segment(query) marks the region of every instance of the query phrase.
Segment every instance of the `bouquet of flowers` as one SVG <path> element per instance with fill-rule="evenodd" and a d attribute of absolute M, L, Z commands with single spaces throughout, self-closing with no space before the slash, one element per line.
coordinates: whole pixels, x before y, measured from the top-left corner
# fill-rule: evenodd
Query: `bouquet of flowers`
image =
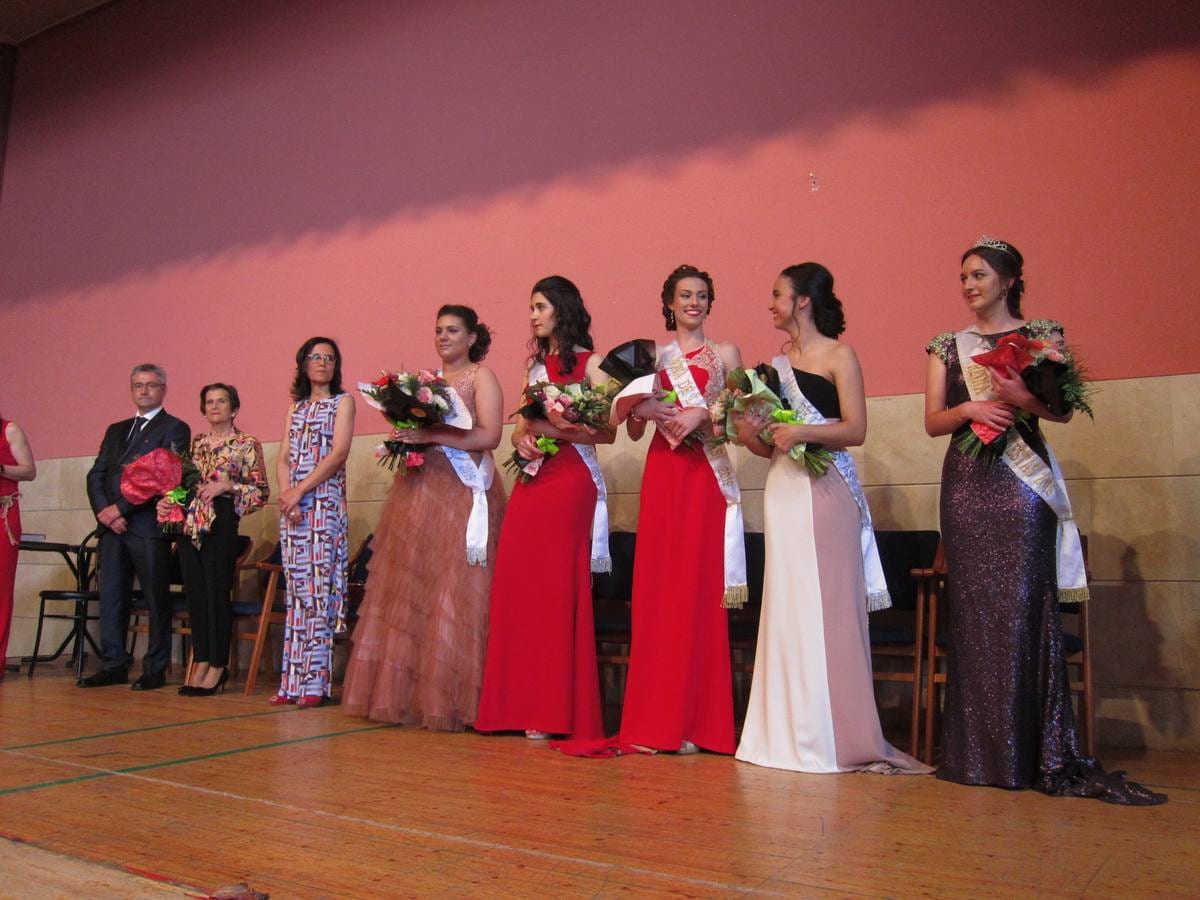
<path fill-rule="evenodd" d="M 636 379 L 657 374 L 657 347 L 652 339 L 634 339 L 623 343 L 609 351 L 599 366 L 615 383 L 611 392 L 613 397 Z M 703 435 L 698 431 L 693 431 L 684 437 L 680 445 L 689 446 L 698 445 L 703 442 Z M 671 405 L 678 403 L 677 393 L 673 388 L 658 398 L 663 403 Z M 630 407 L 648 395 L 633 395 L 624 402 Z M 672 448 L 676 446 L 671 438 Z"/>
<path fill-rule="evenodd" d="M 779 396 L 780 389 L 778 375 L 773 368 L 764 364 L 753 369 L 739 368 L 732 370 L 712 407 L 713 431 L 710 441 L 715 447 L 729 442 L 739 444 L 734 417 L 748 413 L 766 416 L 773 422 L 788 424 L 809 424 L 799 413 L 788 408 Z M 793 460 L 801 461 L 815 478 L 824 475 L 833 460 L 833 454 L 825 448 L 805 443 L 797 443 L 787 452 Z M 764 444 L 773 445 L 773 436 L 768 428 L 763 428 L 758 437 Z"/>
<path fill-rule="evenodd" d="M 610 430 L 609 418 L 613 398 L 621 387 L 618 382 L 610 379 L 606 384 L 594 387 L 587 383 L 554 384 L 549 382 L 539 382 L 526 388 L 523 405 L 515 412 L 528 420 L 543 419 L 559 430 L 570 431 L 576 429 L 592 434 L 599 430 Z M 558 441 L 545 435 L 537 437 L 537 446 L 546 456 L 528 461 L 515 450 L 504 464 L 506 469 L 516 474 L 520 480 L 527 481 L 535 476 L 545 458 L 556 455 L 559 450 Z"/>
<path fill-rule="evenodd" d="M 184 508 L 191 500 L 200 480 L 199 471 L 190 458 L 171 449 L 157 448 L 128 464 L 122 472 L 120 487 L 122 496 L 130 503 L 140 505 L 156 497 L 165 497 L 170 503 L 169 510 L 165 515 L 160 512 L 157 516 L 157 521 L 165 533 L 176 533 L 181 530 L 184 520 Z"/>
<path fill-rule="evenodd" d="M 452 410 L 451 389 L 449 383 L 441 376 L 429 370 L 422 369 L 415 373 L 403 371 L 385 372 L 371 384 L 359 383 L 358 387 L 368 405 L 380 411 L 393 429 L 414 429 L 442 423 Z M 377 461 L 394 472 L 398 466 L 402 477 L 411 469 L 417 469 L 424 464 L 427 444 L 411 444 L 388 439 L 375 448 Z"/>
<path fill-rule="evenodd" d="M 972 357 L 975 363 L 1002 373 L 1009 369 L 1018 372 L 1031 393 L 1055 415 L 1062 415 L 1073 409 L 1095 418 L 1089 402 L 1090 387 L 1083 379 L 1083 370 L 1069 350 L 1052 342 L 1027 338 L 1017 332 L 1001 338 L 994 349 Z M 1002 431 L 981 423 L 973 422 L 967 432 L 956 443 L 957 449 L 973 458 L 982 458 L 990 464 L 1004 454 L 1011 428 Z M 1018 409 L 1016 419 L 1026 423 L 1032 416 Z"/>

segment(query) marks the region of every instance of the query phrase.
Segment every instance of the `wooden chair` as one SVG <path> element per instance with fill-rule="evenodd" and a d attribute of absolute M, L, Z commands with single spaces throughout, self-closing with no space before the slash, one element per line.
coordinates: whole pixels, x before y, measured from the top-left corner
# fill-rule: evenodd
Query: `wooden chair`
<path fill-rule="evenodd" d="M 924 670 L 925 621 L 931 596 L 936 590 L 935 568 L 944 555 L 938 531 L 876 531 L 876 539 L 892 604 L 891 609 L 870 615 L 869 633 L 874 681 L 908 684 L 910 688 L 909 741 L 908 754 L 917 757 L 920 733 L 921 687 Z M 904 661 L 904 668 L 897 668 L 896 660 Z"/>
<path fill-rule="evenodd" d="M 1077 719 L 1083 752 L 1089 756 L 1095 756 L 1094 702 L 1092 661 L 1090 651 L 1090 627 L 1087 603 L 1060 605 L 1060 614 L 1077 616 L 1077 634 L 1063 629 L 1064 658 L 1066 665 L 1077 669 L 1078 679 L 1069 681 L 1071 693 L 1080 695 Z M 927 622 L 927 660 L 924 763 L 933 764 L 936 722 L 940 707 L 940 688 L 945 686 L 947 676 L 944 666 L 947 644 L 945 628 L 939 624 L 939 615 L 948 608 L 947 599 L 948 571 L 943 557 L 935 567 L 937 590 L 931 595 L 929 616 Z M 1085 534 L 1081 539 L 1085 566 L 1089 583 L 1091 578 L 1088 566 L 1088 540 Z"/>
<path fill-rule="evenodd" d="M 243 692 L 247 697 L 253 694 L 264 655 L 271 656 L 270 629 L 271 625 L 283 625 L 286 621 L 286 587 L 283 583 L 284 569 L 279 561 L 259 561 L 252 566 L 266 578 L 261 589 L 261 602 L 254 615 L 239 617 L 253 626 L 253 632 L 240 631 L 235 625 L 234 645 L 248 634 L 253 634 L 254 646 Z M 347 633 L 337 639 L 348 639 L 357 618 L 357 609 L 364 593 L 367 570 L 366 563 L 370 558 L 373 536 L 368 534 L 349 564 L 349 580 L 347 594 Z M 278 559 L 278 547 L 272 557 Z M 282 584 L 285 588 L 284 592 L 279 592 Z"/>

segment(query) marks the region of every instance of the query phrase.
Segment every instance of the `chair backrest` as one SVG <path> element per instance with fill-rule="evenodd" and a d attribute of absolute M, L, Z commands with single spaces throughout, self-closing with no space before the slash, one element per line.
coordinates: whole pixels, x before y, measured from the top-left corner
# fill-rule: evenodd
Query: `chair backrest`
<path fill-rule="evenodd" d="M 915 610 L 917 597 L 917 583 L 910 573 L 913 568 L 929 568 L 933 566 L 940 538 L 939 532 L 934 530 L 915 531 L 876 531 L 875 534 L 885 578 L 892 601 L 893 608 L 903 610 Z"/>

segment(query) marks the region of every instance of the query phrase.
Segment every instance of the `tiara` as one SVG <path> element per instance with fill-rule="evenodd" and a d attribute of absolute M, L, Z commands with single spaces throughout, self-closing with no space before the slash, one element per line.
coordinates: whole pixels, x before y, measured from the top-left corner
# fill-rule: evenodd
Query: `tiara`
<path fill-rule="evenodd" d="M 1015 259 L 1015 256 L 1007 243 L 990 237 L 985 234 L 979 237 L 975 242 L 973 246 L 977 248 L 983 247 L 1007 253 Z"/>

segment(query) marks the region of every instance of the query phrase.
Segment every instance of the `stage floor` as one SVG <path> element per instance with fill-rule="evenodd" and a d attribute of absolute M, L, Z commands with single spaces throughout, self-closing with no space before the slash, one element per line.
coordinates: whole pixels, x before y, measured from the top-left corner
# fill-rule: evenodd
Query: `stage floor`
<path fill-rule="evenodd" d="M 762 769 L 710 754 L 589 760 L 568 758 L 524 737 L 434 734 L 345 717 L 336 705 L 313 710 L 267 707 L 268 689 L 248 699 L 239 690 L 214 698 L 180 699 L 173 687 L 140 695 L 122 687 L 82 690 L 50 667 L 32 680 L 12 674 L 0 686 L 0 835 L 52 853 L 10 868 L 4 860 L 27 859 L 16 842 L 0 850 L 1 896 L 133 896 L 128 873 L 143 877 L 144 897 L 159 891 L 203 895 L 242 881 L 275 897 L 724 895 L 1005 896 L 1195 896 L 1200 882 L 1200 754 L 1110 751 L 1105 762 L 1172 796 L 1163 807 L 1132 809 L 1021 792 L 954 786 L 929 777 L 864 775 L 812 776 Z M 57 876 L 78 889 L 36 880 L 46 859 L 62 861 Z"/>

